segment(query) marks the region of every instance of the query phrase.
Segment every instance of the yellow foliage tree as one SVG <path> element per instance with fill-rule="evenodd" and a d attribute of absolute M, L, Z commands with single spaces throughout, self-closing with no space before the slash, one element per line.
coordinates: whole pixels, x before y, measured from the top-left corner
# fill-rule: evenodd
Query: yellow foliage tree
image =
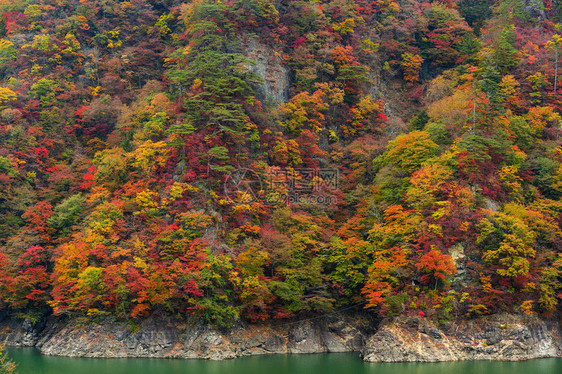
<path fill-rule="evenodd" d="M 10 88 L 0 87 L 0 108 L 4 107 L 8 104 L 16 100 L 18 98 L 17 97 L 16 93 L 9 89 Z"/>
<path fill-rule="evenodd" d="M 422 57 L 416 54 L 407 53 L 403 53 L 401 57 L 402 57 L 401 65 L 403 69 L 404 73 L 404 80 L 408 81 L 413 83 L 419 80 L 419 75 L 423 61 Z"/>

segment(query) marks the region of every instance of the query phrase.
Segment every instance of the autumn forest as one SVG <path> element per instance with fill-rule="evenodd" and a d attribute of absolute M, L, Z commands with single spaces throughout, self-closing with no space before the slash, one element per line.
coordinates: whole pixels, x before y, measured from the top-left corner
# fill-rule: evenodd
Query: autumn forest
<path fill-rule="evenodd" d="M 448 0 L 425 2 L 415 0 L 0 0 L 0 310 L 13 316 L 35 320 L 50 314 L 94 318 L 109 316 L 132 322 L 158 312 L 184 319 L 197 318 L 221 329 L 238 322 L 289 321 L 351 308 L 380 317 L 415 315 L 442 321 L 501 313 L 549 317 L 562 311 L 562 117 L 562 4 L 555 0 Z"/>

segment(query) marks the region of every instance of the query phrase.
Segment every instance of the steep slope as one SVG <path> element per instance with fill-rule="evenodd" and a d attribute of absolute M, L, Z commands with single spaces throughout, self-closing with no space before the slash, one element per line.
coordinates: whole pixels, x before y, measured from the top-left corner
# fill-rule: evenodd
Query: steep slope
<path fill-rule="evenodd" d="M 558 313 L 562 284 L 561 196 L 562 192 L 558 68 L 561 45 L 558 5 L 511 0 L 494 5 L 486 1 L 441 2 L 336 0 L 323 2 L 250 0 L 221 1 L 1 1 L 0 50 L 0 303 L 7 312 L 36 322 L 49 313 L 139 321 L 156 312 L 200 320 L 225 329 L 240 319 L 251 322 L 319 315 L 350 306 L 366 306 L 367 312 L 389 317 L 405 314 L 444 320 L 504 312 L 548 316 Z"/>

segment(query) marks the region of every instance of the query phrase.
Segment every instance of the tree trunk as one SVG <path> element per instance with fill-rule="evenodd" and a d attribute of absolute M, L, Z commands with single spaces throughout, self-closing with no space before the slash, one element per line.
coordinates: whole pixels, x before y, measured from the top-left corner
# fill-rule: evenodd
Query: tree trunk
<path fill-rule="evenodd" d="M 558 68 L 558 49 L 556 49 L 555 58 L 555 69 L 554 86 L 554 94 L 556 97 L 557 93 L 557 86 Z"/>

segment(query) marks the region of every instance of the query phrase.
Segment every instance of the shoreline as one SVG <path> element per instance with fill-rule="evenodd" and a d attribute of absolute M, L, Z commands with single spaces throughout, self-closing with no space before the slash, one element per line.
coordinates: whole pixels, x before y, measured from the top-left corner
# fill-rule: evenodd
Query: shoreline
<path fill-rule="evenodd" d="M 560 320 L 541 320 L 537 318 L 511 315 L 488 316 L 472 320 L 462 320 L 441 324 L 419 317 L 400 317 L 393 321 L 383 321 L 379 323 L 362 314 L 334 316 L 313 320 L 305 320 L 287 324 L 238 325 L 227 331 L 218 331 L 202 324 L 181 322 L 166 316 L 151 316 L 144 320 L 135 328 L 110 318 L 86 324 L 82 321 L 50 317 L 34 325 L 28 320 L 6 319 L 0 323 L 0 344 L 10 347 L 36 347 L 42 355 L 93 358 L 160 358 L 224 360 L 257 355 L 276 354 L 357 353 L 365 362 L 432 362 L 486 360 L 501 361 L 522 361 L 540 358 L 562 358 L 562 331 Z"/>

